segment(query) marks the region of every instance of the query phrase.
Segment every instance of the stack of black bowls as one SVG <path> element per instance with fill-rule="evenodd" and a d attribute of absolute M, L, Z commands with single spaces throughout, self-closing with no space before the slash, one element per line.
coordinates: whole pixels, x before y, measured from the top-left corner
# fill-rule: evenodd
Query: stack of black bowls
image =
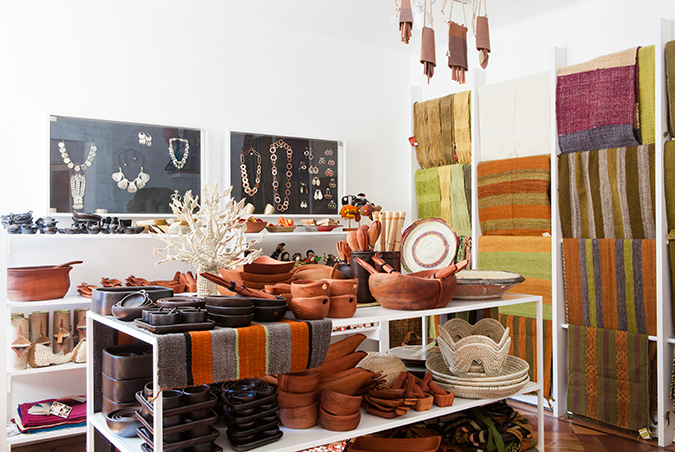
<path fill-rule="evenodd" d="M 279 430 L 278 406 L 276 402 L 277 396 L 276 389 L 259 380 L 253 379 L 242 379 L 224 383 L 222 396 L 225 403 L 224 412 L 228 438 L 234 450 L 239 451 L 245 451 L 278 441 L 284 433 Z"/>
<path fill-rule="evenodd" d="M 138 405 L 135 396 L 136 392 L 141 391 L 146 384 L 152 380 L 153 370 L 153 362 L 152 347 L 144 343 L 112 346 L 104 349 L 102 353 L 102 413 L 106 415 L 113 411 Z"/>

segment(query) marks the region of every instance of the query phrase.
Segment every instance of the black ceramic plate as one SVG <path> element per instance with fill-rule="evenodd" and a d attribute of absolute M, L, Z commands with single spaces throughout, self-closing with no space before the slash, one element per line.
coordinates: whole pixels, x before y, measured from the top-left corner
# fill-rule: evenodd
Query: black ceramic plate
<path fill-rule="evenodd" d="M 207 322 L 199 323 L 186 323 L 167 325 L 151 325 L 142 321 L 141 319 L 135 319 L 134 322 L 137 326 L 156 334 L 163 334 L 178 333 L 192 331 L 210 330 L 216 327 L 216 323 L 212 320 L 207 320 Z"/>
<path fill-rule="evenodd" d="M 179 433 L 214 424 L 218 418 L 216 413 L 212 410 L 212 416 L 208 418 L 185 423 L 171 427 L 163 427 L 163 435 L 166 435 L 174 433 Z M 147 420 L 141 415 L 140 411 L 136 412 L 136 416 L 141 423 L 146 427 L 151 434 L 154 434 L 153 425 L 153 419 Z"/>
<path fill-rule="evenodd" d="M 165 417 L 188 413 L 194 411 L 204 409 L 211 409 L 216 405 L 218 401 L 216 396 L 214 396 L 207 401 L 166 410 L 163 410 L 163 416 Z M 153 413 L 154 415 L 153 404 L 146 399 L 143 395 L 143 391 L 140 391 L 135 394 L 136 400 L 146 407 L 152 415 Z"/>
<path fill-rule="evenodd" d="M 279 432 L 275 435 L 258 439 L 257 437 L 255 441 L 246 444 L 238 443 L 235 438 L 228 434 L 228 438 L 230 441 L 232 448 L 236 451 L 245 451 L 260 447 L 267 444 L 270 444 L 279 440 L 283 435 L 283 433 L 280 429 Z"/>
<path fill-rule="evenodd" d="M 227 393 L 223 392 L 222 396 L 224 400 L 228 406 L 232 407 L 233 411 L 235 412 L 238 410 L 245 410 L 256 407 L 260 405 L 264 405 L 272 403 L 276 400 L 277 394 L 276 392 L 270 395 L 265 397 L 257 398 L 251 402 L 241 403 L 234 403 Z"/>

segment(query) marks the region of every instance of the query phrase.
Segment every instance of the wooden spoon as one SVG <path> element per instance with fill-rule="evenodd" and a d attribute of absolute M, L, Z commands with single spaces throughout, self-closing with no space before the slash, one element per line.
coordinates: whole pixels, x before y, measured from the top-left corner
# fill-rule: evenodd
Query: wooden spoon
<path fill-rule="evenodd" d="M 369 243 L 367 232 L 363 229 L 359 228 L 356 232 L 356 237 L 359 251 L 368 251 Z"/>
<path fill-rule="evenodd" d="M 345 242 L 344 246 L 344 250 L 346 261 L 349 263 L 351 263 L 351 255 L 352 249 L 349 244 Z"/>
<path fill-rule="evenodd" d="M 399 273 L 397 270 L 387 263 L 384 260 L 377 256 L 373 256 L 372 259 L 375 262 L 387 273 Z"/>
<path fill-rule="evenodd" d="M 348 243 L 348 244 L 352 251 L 357 250 L 359 250 L 359 245 L 357 240 L 357 236 L 355 231 L 349 231 L 347 234 L 346 239 Z"/>
<path fill-rule="evenodd" d="M 337 250 L 340 260 L 345 262 L 346 258 L 344 251 L 344 247 L 347 243 L 347 242 L 343 240 L 344 241 L 337 241 L 336 245 Z"/>
<path fill-rule="evenodd" d="M 468 265 L 468 260 L 464 260 L 456 264 L 452 264 L 443 268 L 432 275 L 427 278 L 429 279 L 441 279 L 449 277 L 462 270 Z"/>
<path fill-rule="evenodd" d="M 371 274 L 375 274 L 379 273 L 376 269 L 366 262 L 360 258 L 356 257 L 356 262 L 363 268 Z"/>
<path fill-rule="evenodd" d="M 277 299 L 276 296 L 260 291 L 254 289 L 250 289 L 234 281 L 228 280 L 218 275 L 208 272 L 201 272 L 200 275 L 210 281 L 227 289 L 245 296 L 269 299 Z"/>
<path fill-rule="evenodd" d="M 368 240 L 370 249 L 373 249 L 379 237 L 381 232 L 382 226 L 381 222 L 379 220 L 375 220 L 368 229 L 367 234 L 368 232 Z"/>

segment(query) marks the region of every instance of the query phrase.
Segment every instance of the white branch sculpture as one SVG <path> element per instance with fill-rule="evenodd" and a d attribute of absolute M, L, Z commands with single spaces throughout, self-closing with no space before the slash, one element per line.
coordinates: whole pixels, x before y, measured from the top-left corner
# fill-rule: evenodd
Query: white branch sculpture
<path fill-rule="evenodd" d="M 166 243 L 164 248 L 154 248 L 153 253 L 162 259 L 155 264 L 173 261 L 180 261 L 195 267 L 198 273 L 205 271 L 217 274 L 221 268 L 233 269 L 238 266 L 250 263 L 261 255 L 263 249 L 251 249 L 263 240 L 262 235 L 251 241 L 246 241 L 244 235 L 246 223 L 237 220 L 244 216 L 245 200 L 237 202 L 230 197 L 222 210 L 219 206 L 221 200 L 229 197 L 232 187 L 219 194 L 218 183 L 213 186 L 204 185 L 201 206 L 198 197 L 193 198 L 191 191 L 186 192 L 182 200 L 178 197 L 173 197 L 170 206 L 177 220 L 169 227 L 168 232 L 159 231 L 151 233 L 152 236 Z M 198 296 L 213 295 L 217 293 L 216 285 L 198 275 L 197 280 Z"/>

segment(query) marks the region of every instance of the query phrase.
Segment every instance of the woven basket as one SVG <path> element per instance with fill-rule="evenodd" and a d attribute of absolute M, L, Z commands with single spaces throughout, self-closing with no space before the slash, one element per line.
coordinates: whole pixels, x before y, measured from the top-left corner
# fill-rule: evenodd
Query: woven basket
<path fill-rule="evenodd" d="M 471 372 L 475 372 L 480 369 L 488 375 L 498 375 L 506 359 L 511 343 L 508 328 L 504 328 L 497 320 L 489 318 L 483 319 L 473 325 L 461 319 L 456 318 L 449 321 L 444 325 L 439 327 L 438 346 L 449 370 L 456 375 L 463 376 Z"/>
<path fill-rule="evenodd" d="M 494 387 L 477 387 L 462 385 L 449 384 L 438 381 L 436 381 L 441 388 L 454 393 L 456 397 L 471 399 L 481 399 L 504 398 L 517 393 L 529 382 L 529 375 L 522 382 L 506 386 Z"/>
<path fill-rule="evenodd" d="M 528 376 L 529 364 L 525 361 L 510 354 L 498 375 L 490 377 L 483 373 L 470 373 L 463 377 L 456 376 L 450 372 L 441 356 L 437 355 L 427 360 L 426 365 L 427 370 L 433 375 L 434 380 L 448 384 L 467 386 L 497 387 L 510 385 L 522 382 Z"/>
<path fill-rule="evenodd" d="M 369 352 L 367 356 L 362 359 L 356 366 L 376 373 L 381 371 L 388 385 L 392 385 L 401 372 L 406 372 L 406 368 L 401 359 L 393 355 L 387 353 Z"/>

